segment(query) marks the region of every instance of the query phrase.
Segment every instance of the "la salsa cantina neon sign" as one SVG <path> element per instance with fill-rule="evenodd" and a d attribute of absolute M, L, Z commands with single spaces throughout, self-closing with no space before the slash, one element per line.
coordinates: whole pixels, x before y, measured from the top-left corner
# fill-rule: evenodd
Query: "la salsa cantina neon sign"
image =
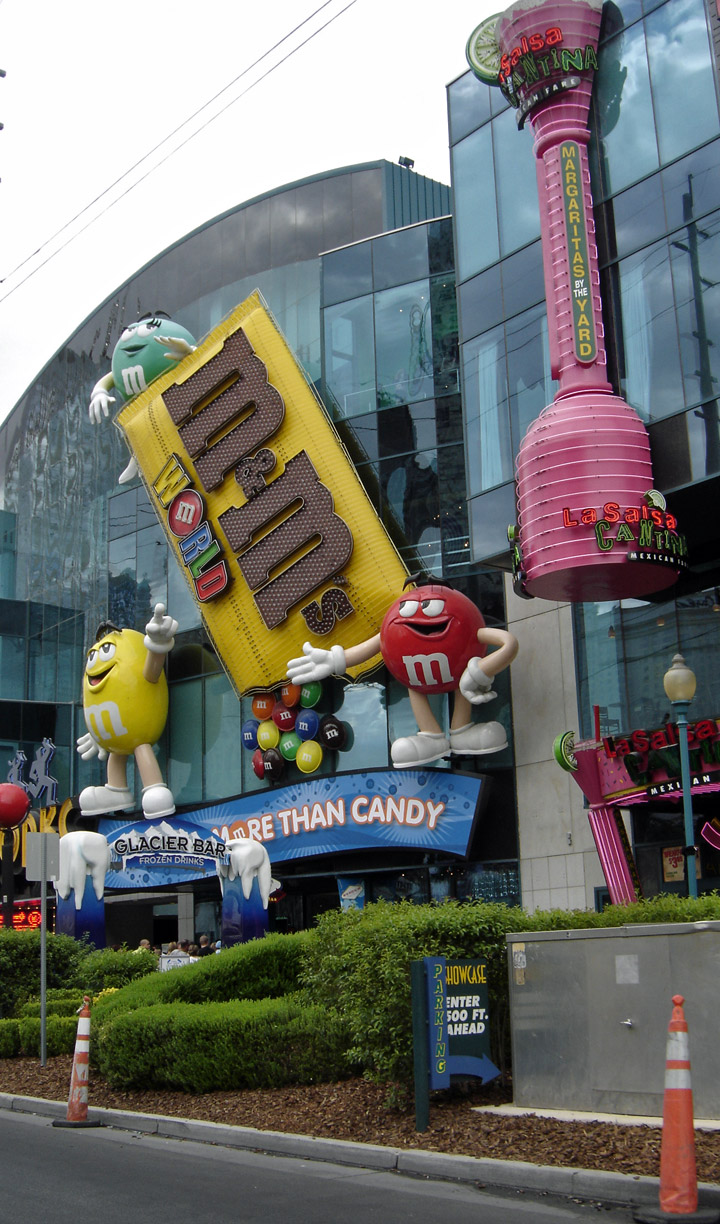
<path fill-rule="evenodd" d="M 682 568 L 686 566 L 688 549 L 685 536 L 677 531 L 677 518 L 659 506 L 646 503 L 640 506 L 631 506 L 621 510 L 620 503 L 608 500 L 599 512 L 595 507 L 585 507 L 578 511 L 565 506 L 562 510 L 562 528 L 567 529 L 593 525 L 598 549 L 603 552 L 611 551 L 615 546 L 624 544 L 628 546 L 628 560 L 670 564 Z"/>
<path fill-rule="evenodd" d="M 572 71 L 579 72 L 591 69 L 597 70 L 598 64 L 595 48 L 590 43 L 583 48 L 570 49 L 562 46 L 563 34 L 560 27 L 551 27 L 543 33 L 538 32 L 520 39 L 520 43 L 501 57 L 498 82 L 503 93 L 515 108 L 522 103 L 516 92 L 551 78 L 556 74 L 567 74 Z"/>

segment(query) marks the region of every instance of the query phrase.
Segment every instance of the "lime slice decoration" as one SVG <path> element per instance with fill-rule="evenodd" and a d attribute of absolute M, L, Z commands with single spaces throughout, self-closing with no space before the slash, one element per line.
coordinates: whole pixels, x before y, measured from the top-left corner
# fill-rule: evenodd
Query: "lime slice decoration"
<path fill-rule="evenodd" d="M 485 19 L 471 34 L 466 47 L 467 60 L 475 74 L 486 83 L 492 85 L 499 85 L 498 76 L 500 68 L 501 52 L 496 40 L 495 34 L 496 24 L 502 14 L 499 13 Z"/>
<path fill-rule="evenodd" d="M 571 772 L 576 771 L 578 767 L 576 758 L 574 752 L 574 732 L 570 731 L 566 731 L 555 738 L 553 745 L 553 752 L 556 762 L 565 770 Z"/>

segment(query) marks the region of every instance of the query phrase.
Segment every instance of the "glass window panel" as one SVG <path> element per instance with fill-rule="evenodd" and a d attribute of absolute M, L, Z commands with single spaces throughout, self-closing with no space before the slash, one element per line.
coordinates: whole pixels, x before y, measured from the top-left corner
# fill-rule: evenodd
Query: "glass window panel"
<path fill-rule="evenodd" d="M 599 146 L 605 194 L 613 194 L 654 172 L 659 164 L 643 25 L 639 23 L 607 42 L 599 53 L 600 70 L 595 77 L 596 105 L 600 137 Z"/>
<path fill-rule="evenodd" d="M 497 188 L 500 246 L 503 256 L 537 239 L 540 234 L 540 220 L 537 190 L 536 162 L 532 150 L 533 132 L 529 123 L 518 132 L 514 109 L 508 109 L 494 121 L 495 175 Z"/>
<path fill-rule="evenodd" d="M 622 392 L 630 405 L 645 419 L 654 419 L 677 412 L 684 404 L 672 281 L 667 243 L 661 242 L 621 261 L 618 265 L 626 378 L 621 382 Z"/>
<path fill-rule="evenodd" d="M 449 575 L 459 568 L 467 566 L 469 562 L 469 534 L 465 479 L 465 447 L 461 446 L 442 446 L 437 453 L 439 496 L 438 519 L 433 532 L 428 532 L 420 542 L 427 548 L 434 538 L 441 549 L 441 560 L 438 572 Z"/>
<path fill-rule="evenodd" d="M 668 229 L 671 231 L 688 223 L 688 194 L 692 196 L 691 210 L 695 218 L 700 218 L 715 210 L 720 193 L 720 141 L 717 140 L 662 171 L 661 176 L 666 208 Z"/>
<path fill-rule="evenodd" d="M 432 328 L 428 279 L 375 294 L 375 333 L 377 372 L 378 406 L 383 407 L 432 397 L 434 393 L 432 355 Z"/>
<path fill-rule="evenodd" d="M 168 590 L 167 575 L 168 549 L 162 529 L 156 520 L 155 525 L 137 533 L 137 580 L 134 629 L 143 630 L 151 617 L 158 602 L 168 606 Z"/>
<path fill-rule="evenodd" d="M 435 395 L 451 394 L 458 391 L 458 378 L 459 356 L 457 302 L 454 275 L 433 278 L 430 283 L 430 291 L 432 322 L 433 360 Z"/>
<path fill-rule="evenodd" d="M 373 336 L 373 297 L 368 296 L 325 310 L 324 317 L 326 386 L 341 414 L 347 417 L 376 411 L 375 359 Z"/>
<path fill-rule="evenodd" d="M 544 306 L 526 312 L 507 324 L 507 345 L 508 377 L 514 451 L 517 452 L 529 425 L 553 399 L 554 384 L 551 378 L 547 332 L 547 319 Z"/>
<path fill-rule="evenodd" d="M 136 566 L 136 535 L 128 536 L 122 536 L 110 542 L 108 548 L 108 568 L 109 572 L 108 587 L 108 618 L 122 628 L 135 626 Z"/>
<path fill-rule="evenodd" d="M 140 485 L 137 489 L 137 530 L 140 531 L 146 528 L 156 526 L 157 522 L 157 513 L 144 488 Z"/>
<path fill-rule="evenodd" d="M 134 533 L 136 524 L 135 519 L 138 488 L 132 488 L 109 498 L 108 505 L 109 523 L 108 527 L 109 539 L 112 540 L 119 536 Z"/>
<path fill-rule="evenodd" d="M 452 224 L 452 220 L 450 217 L 430 223 L 427 227 L 427 236 L 429 271 L 431 275 L 451 272 L 454 268 L 454 254 Z"/>
<path fill-rule="evenodd" d="M 490 118 L 490 95 L 492 90 L 475 76 L 473 72 L 469 71 L 448 86 L 448 106 L 451 143 L 456 143 Z"/>
<path fill-rule="evenodd" d="M 698 0 L 672 0 L 672 4 L 665 4 L 650 16 L 645 23 L 657 129 L 661 160 L 666 163 L 718 134 L 718 113 L 713 70 L 704 5 Z"/>
<path fill-rule="evenodd" d="M 348 684 L 342 692 L 342 704 L 336 709 L 336 716 L 353 729 L 350 746 L 337 757 L 338 768 L 344 771 L 387 767 L 388 761 L 388 746 L 385 689 L 380 683 Z"/>
<path fill-rule="evenodd" d="M 685 230 L 676 235 L 670 246 L 673 282 L 680 342 L 680 353 L 685 389 L 685 403 L 715 404 L 720 368 L 714 337 L 718 337 L 720 326 L 720 211 L 707 218 L 699 225 L 690 219 Z M 693 190 L 690 181 L 687 196 L 687 218 L 693 216 Z"/>
<path fill-rule="evenodd" d="M 417 544 L 426 543 L 438 535 L 439 502 L 438 497 L 437 452 L 433 450 L 393 458 L 380 462 L 380 474 L 383 499 L 389 506 L 396 521 L 403 530 L 408 543 Z"/>
<path fill-rule="evenodd" d="M 500 255 L 495 184 L 492 170 L 493 164 L 491 125 L 487 124 L 455 146 L 452 151 L 452 174 L 458 258 L 458 277 L 463 282 L 496 262 Z"/>
<path fill-rule="evenodd" d="M 493 490 L 478 497 L 474 497 L 467 503 L 471 521 L 472 556 L 474 561 L 481 561 L 486 558 L 492 558 L 508 552 L 508 542 L 507 531 L 508 525 L 516 521 L 517 514 L 514 483 L 506 483 Z M 472 462 L 469 462 L 469 475 L 473 470 Z"/>
<path fill-rule="evenodd" d="M 192 680 L 170 686 L 170 707 L 168 723 L 168 784 L 173 793 L 176 805 L 200 802 L 203 797 L 203 748 L 202 719 L 203 705 L 201 680 Z"/>
<path fill-rule="evenodd" d="M 545 287 L 541 244 L 537 242 L 502 262 L 501 268 L 504 317 L 509 318 L 545 300 Z"/>
<path fill-rule="evenodd" d="M 463 367 L 465 398 L 467 450 L 472 459 L 468 466 L 469 496 L 473 495 L 511 479 L 513 475 L 513 453 L 510 431 L 504 330 L 497 328 L 463 346 Z"/>
<path fill-rule="evenodd" d="M 438 397 L 435 405 L 436 411 L 436 425 L 437 435 L 446 443 L 463 442 L 463 423 L 461 399 L 459 395 Z"/>
<path fill-rule="evenodd" d="M 329 253 L 322 258 L 323 305 L 328 306 L 367 294 L 372 291 L 372 244 L 368 242 L 356 244 L 339 251 Z"/>
<path fill-rule="evenodd" d="M 699 480 L 718 473 L 720 469 L 720 435 L 718 401 L 714 397 L 701 407 L 672 420 L 685 429 L 685 449 L 674 456 L 673 465 L 673 477 L 672 484 L 677 486 L 681 483 L 680 476 L 685 474 L 684 484 L 691 480 Z M 678 466 L 678 459 L 689 451 L 690 473 L 684 472 Z"/>
<path fill-rule="evenodd" d="M 205 743 L 205 800 L 217 800 L 240 793 L 242 789 L 243 755 L 246 750 L 238 747 L 241 742 L 241 704 L 224 673 L 206 678 L 205 687 L 204 723 Z"/>
<path fill-rule="evenodd" d="M 4 635 L 0 639 L 0 695 L 3 699 L 25 697 L 26 693 L 26 644 L 24 638 Z M 47 656 L 41 652 L 42 648 L 38 641 L 30 641 L 30 686 L 29 699 L 46 701 L 54 699 L 55 677 L 55 655 L 49 642 Z"/>
<path fill-rule="evenodd" d="M 463 340 L 482 333 L 502 322 L 504 315 L 503 296 L 501 286 L 501 269 L 500 264 L 458 286 L 458 294 L 461 325 L 461 335 Z"/>
<path fill-rule="evenodd" d="M 381 290 L 413 280 L 420 280 L 427 277 L 429 271 L 426 226 L 419 225 L 392 233 L 375 239 L 372 244 L 373 260 L 374 290 Z"/>
<path fill-rule="evenodd" d="M 600 37 L 601 42 L 615 34 L 620 29 L 638 19 L 642 14 L 641 0 L 614 0 L 613 4 L 604 5 Z"/>
<path fill-rule="evenodd" d="M 607 207 L 612 210 L 611 223 L 614 227 L 614 254 L 621 257 L 649 244 L 665 234 L 667 230 L 661 176 L 656 174 L 634 187 L 617 195 Z"/>
<path fill-rule="evenodd" d="M 178 622 L 181 632 L 199 627 L 201 623 L 201 617 L 199 606 L 192 595 L 187 580 L 174 554 L 168 557 L 168 598 L 167 607 L 168 611 Z"/>
<path fill-rule="evenodd" d="M 377 415 L 378 450 L 380 457 L 402 455 L 435 446 L 437 442 L 435 424 L 434 401 L 430 400 L 411 405 L 402 405 L 387 409 Z"/>

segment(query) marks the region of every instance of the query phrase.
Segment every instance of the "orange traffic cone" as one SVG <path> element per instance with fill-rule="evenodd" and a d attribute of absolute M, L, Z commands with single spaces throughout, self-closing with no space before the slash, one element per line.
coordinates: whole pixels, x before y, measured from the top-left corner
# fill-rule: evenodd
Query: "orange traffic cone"
<path fill-rule="evenodd" d="M 684 997 L 674 994 L 672 1016 L 668 1027 L 660 1166 L 659 1210 L 642 1209 L 634 1213 L 634 1220 L 647 1222 L 668 1221 L 677 1224 L 681 1221 L 714 1222 L 720 1220 L 720 1213 L 715 1209 L 698 1210 L 698 1194 L 695 1155 L 693 1105 L 689 1049 L 688 1026 L 683 1013 Z"/>
<path fill-rule="evenodd" d="M 84 1127 L 99 1127 L 101 1122 L 88 1120 L 89 1043 L 90 1031 L 90 998 L 84 995 L 82 1007 L 77 1010 L 79 1015 L 66 1120 L 54 1119 L 53 1126 Z"/>

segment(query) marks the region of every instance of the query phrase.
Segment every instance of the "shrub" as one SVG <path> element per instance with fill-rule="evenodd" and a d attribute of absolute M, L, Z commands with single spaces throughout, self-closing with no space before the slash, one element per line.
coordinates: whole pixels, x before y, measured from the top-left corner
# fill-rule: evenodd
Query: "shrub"
<path fill-rule="evenodd" d="M 108 987 L 119 988 L 131 982 L 148 976 L 157 970 L 158 962 L 157 955 L 148 950 L 132 951 L 126 949 L 116 950 L 107 948 L 91 951 L 83 960 L 77 979 L 85 993 L 96 994 Z"/>
<path fill-rule="evenodd" d="M 627 906 L 611 906 L 602 915 L 592 911 L 537 911 L 531 914 L 499 904 L 444 902 L 438 905 L 389 904 L 381 901 L 360 911 L 330 911 L 318 916 L 314 939 L 308 943 L 302 981 L 314 1003 L 342 1013 L 351 1037 L 350 1054 L 376 1083 L 394 1082 L 410 1088 L 413 1081 L 413 1047 L 410 974 L 410 963 L 425 956 L 443 955 L 450 959 L 486 959 L 488 968 L 491 1058 L 504 1073 L 510 1065 L 507 934 L 572 928 L 579 929 L 641 923 L 690 922 L 720 917 L 720 896 L 708 893 L 696 900 L 673 896 L 661 896 Z"/>
<path fill-rule="evenodd" d="M 17 1056 L 20 1052 L 20 1034 L 18 1021 L 14 1019 L 0 1020 L 0 1058 L 9 1058 Z"/>
<path fill-rule="evenodd" d="M 83 999 L 83 992 L 77 989 L 70 992 L 49 992 L 46 1001 L 46 1013 L 48 1017 L 52 1015 L 68 1017 L 75 1016 L 82 1005 Z M 34 998 L 17 1007 L 16 1012 L 18 1018 L 31 1017 L 39 1018 L 41 1014 L 41 999 Z"/>
<path fill-rule="evenodd" d="M 157 1004 L 105 1019 L 94 1048 L 94 1062 L 111 1086 L 120 1088 L 151 1087 L 178 1089 L 190 1092 L 279 1086 L 292 1083 L 324 1082 L 343 1078 L 350 1070 L 346 1052 L 349 1037 L 340 1018 L 296 995 L 285 998 L 205 1004 Z"/>
<path fill-rule="evenodd" d="M 47 1056 L 54 1056 L 60 1054 L 73 1054 L 77 1031 L 77 1018 L 51 1015 L 47 1017 L 46 1032 Z M 31 1017 L 24 1017 L 17 1021 L 19 1032 L 20 1048 L 19 1053 L 26 1056 L 40 1056 L 41 1022 L 39 1018 Z"/>
<path fill-rule="evenodd" d="M 0 934 L 0 1016 L 7 1018 L 11 1017 L 17 1004 L 38 993 L 40 976 L 40 931 L 15 932 L 2 930 Z M 47 934 L 47 985 L 52 988 L 65 987 L 77 981 L 77 971 L 88 953 L 87 945 L 82 944 L 67 936 Z"/>
<path fill-rule="evenodd" d="M 156 1004 L 221 1002 L 236 999 L 256 999 L 280 997 L 297 990 L 305 949 L 313 933 L 304 932 L 290 935 L 274 934 L 227 949 L 217 956 L 208 956 L 194 963 L 136 981 L 111 996 L 99 1000 L 95 1013 L 99 1021 L 127 1010 Z"/>

